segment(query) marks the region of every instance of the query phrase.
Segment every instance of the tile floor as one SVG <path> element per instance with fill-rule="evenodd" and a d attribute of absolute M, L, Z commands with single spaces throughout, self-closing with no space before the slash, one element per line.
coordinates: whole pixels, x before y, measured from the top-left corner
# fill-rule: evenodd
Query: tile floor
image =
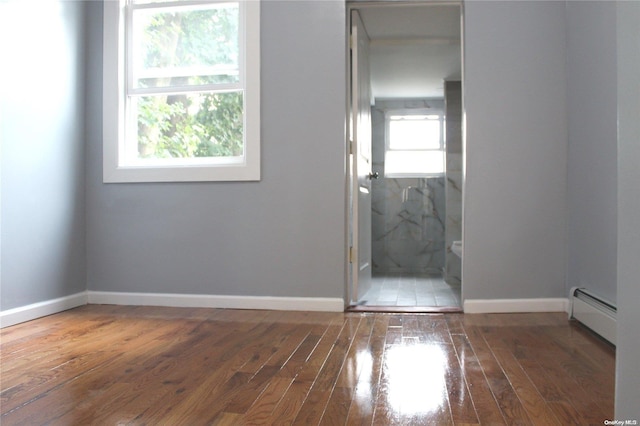
<path fill-rule="evenodd" d="M 378 275 L 373 277 L 371 289 L 357 302 L 358 306 L 387 306 L 410 307 L 418 306 L 431 307 L 461 307 L 461 286 L 447 284 L 441 276 L 398 273 L 396 274 Z"/>

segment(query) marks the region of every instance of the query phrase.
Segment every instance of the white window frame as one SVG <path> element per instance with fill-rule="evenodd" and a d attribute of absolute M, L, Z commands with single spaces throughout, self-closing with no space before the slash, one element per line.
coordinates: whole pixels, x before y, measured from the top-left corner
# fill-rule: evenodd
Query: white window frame
<path fill-rule="evenodd" d="M 424 109 L 393 109 L 385 111 L 385 167 L 384 176 L 388 178 L 427 178 L 444 176 L 446 156 L 445 139 L 444 112 L 440 110 Z M 435 149 L 428 148 L 420 149 L 391 149 L 391 139 L 390 124 L 392 116 L 410 116 L 412 115 L 422 115 L 426 116 L 439 115 L 440 133 L 439 148 Z M 443 172 L 388 172 L 387 167 L 387 154 L 390 152 L 403 152 L 409 155 L 419 155 L 419 153 L 432 152 L 441 152 L 443 157 Z"/>
<path fill-rule="evenodd" d="M 103 181 L 107 183 L 130 182 L 176 182 L 199 181 L 260 181 L 260 0 L 236 0 L 244 9 L 240 24 L 240 72 L 243 76 L 244 122 L 244 156 L 231 161 L 227 158 L 196 158 L 191 161 L 153 161 L 128 164 L 124 163 L 126 75 L 125 28 L 127 20 L 127 11 L 126 0 L 104 0 L 103 58 Z M 212 2 L 205 0 L 164 1 L 163 6 L 208 4 Z"/>

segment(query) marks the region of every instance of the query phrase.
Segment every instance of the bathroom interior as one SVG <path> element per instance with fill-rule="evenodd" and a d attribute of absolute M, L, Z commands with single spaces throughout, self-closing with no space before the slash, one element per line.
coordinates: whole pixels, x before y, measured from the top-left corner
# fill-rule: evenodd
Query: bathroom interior
<path fill-rule="evenodd" d="M 372 285 L 357 303 L 363 307 L 392 307 L 433 311 L 459 310 L 461 306 L 462 172 L 463 164 L 460 10 L 458 5 L 414 5 L 357 8 L 370 38 L 370 53 L 371 87 L 374 103 L 371 108 L 372 142 L 372 172 L 379 177 L 372 181 L 371 195 L 372 213 Z"/>

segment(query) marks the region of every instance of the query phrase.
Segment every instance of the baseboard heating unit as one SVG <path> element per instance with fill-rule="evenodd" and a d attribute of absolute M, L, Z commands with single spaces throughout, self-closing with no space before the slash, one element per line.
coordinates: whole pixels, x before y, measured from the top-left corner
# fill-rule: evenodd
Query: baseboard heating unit
<path fill-rule="evenodd" d="M 616 345 L 616 319 L 617 309 L 615 305 L 592 293 L 585 289 L 575 287 L 571 289 L 571 307 L 569 315 L 569 319 L 575 319 L 614 345 Z"/>

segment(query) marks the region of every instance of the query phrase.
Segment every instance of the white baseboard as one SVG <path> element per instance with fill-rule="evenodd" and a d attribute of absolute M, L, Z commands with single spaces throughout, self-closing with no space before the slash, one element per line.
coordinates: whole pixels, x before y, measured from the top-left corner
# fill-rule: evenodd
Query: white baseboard
<path fill-rule="evenodd" d="M 41 302 L 3 311 L 0 312 L 0 328 L 6 327 L 60 312 L 87 304 L 88 297 L 86 291 L 76 294 Z"/>
<path fill-rule="evenodd" d="M 531 299 L 479 299 L 465 300 L 463 308 L 464 313 L 514 313 L 537 312 L 569 312 L 569 298 L 533 298 Z"/>
<path fill-rule="evenodd" d="M 208 308 L 280 310 L 343 312 L 345 307 L 343 299 L 337 298 L 295 297 L 242 296 L 208 295 L 202 295 L 150 293 L 111 292 L 88 291 L 88 304 L 103 304 L 149 306 Z"/>
<path fill-rule="evenodd" d="M 88 304 L 104 304 L 150 306 L 242 309 L 342 312 L 344 311 L 344 300 L 339 298 L 240 296 L 200 295 L 116 292 L 87 291 L 68 296 L 41 302 L 0 312 L 0 328 L 6 327 L 64 311 L 70 309 Z"/>
<path fill-rule="evenodd" d="M 344 312 L 344 299 L 336 298 L 245 296 L 203 295 L 170 294 L 164 293 L 140 293 L 87 291 L 64 297 L 41 302 L 0 312 L 0 328 L 6 327 L 56 313 L 87 304 L 101 304 L 178 307 L 276 310 Z M 536 298 L 534 299 L 479 299 L 465 300 L 463 308 L 465 313 L 507 313 L 540 312 L 569 312 L 569 298 Z"/>

